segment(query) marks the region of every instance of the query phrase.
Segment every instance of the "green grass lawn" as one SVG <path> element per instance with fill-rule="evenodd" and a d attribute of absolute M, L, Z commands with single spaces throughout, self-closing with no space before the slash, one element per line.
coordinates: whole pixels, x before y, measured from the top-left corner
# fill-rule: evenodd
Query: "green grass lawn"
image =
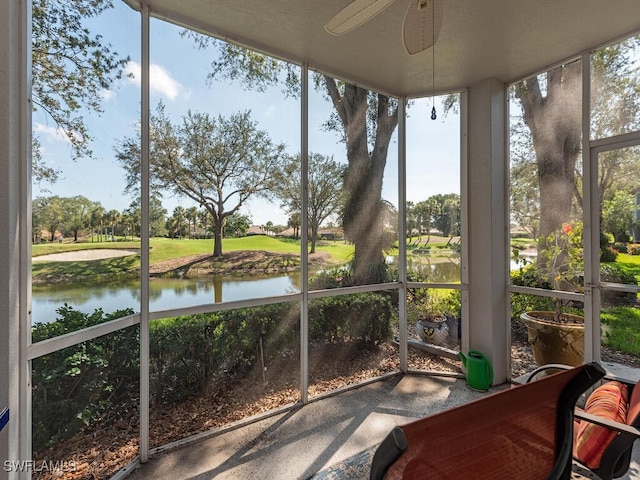
<path fill-rule="evenodd" d="M 604 310 L 601 314 L 601 320 L 603 327 L 603 342 L 610 347 L 616 350 L 640 356 L 640 309 L 632 307 L 615 307 Z"/>
<path fill-rule="evenodd" d="M 530 248 L 534 248 L 536 247 L 536 243 L 534 239 L 530 238 L 511 238 L 510 240 L 510 244 L 512 248 L 525 249 Z"/>
<path fill-rule="evenodd" d="M 615 264 L 624 272 L 629 274 L 634 275 L 640 285 L 640 255 L 631 255 L 623 253 L 620 253 L 616 259 Z"/>
<path fill-rule="evenodd" d="M 90 275 L 121 274 L 140 268 L 140 258 L 137 254 L 132 256 L 80 262 L 37 262 L 33 264 L 32 273 L 34 278 L 41 276 L 58 276 L 62 278 Z M 172 259 L 213 252 L 213 239 L 183 239 L 151 238 L 150 243 L 150 264 Z M 223 252 L 254 250 L 294 254 L 300 254 L 300 242 L 292 239 L 283 239 L 259 235 L 247 237 L 223 239 Z M 34 245 L 32 251 L 34 257 L 48 254 L 91 249 L 140 249 L 140 242 L 118 241 L 119 242 L 69 243 Z M 342 242 L 318 241 L 316 251 L 329 253 L 331 263 L 341 264 L 346 262 L 352 257 L 354 246 Z"/>
<path fill-rule="evenodd" d="M 140 267 L 140 255 L 130 256 L 100 260 L 76 262 L 37 262 L 33 264 L 32 274 L 35 280 L 41 276 L 67 278 L 72 279 L 80 276 L 129 274 Z M 629 307 L 617 307 L 604 310 L 601 317 L 604 328 L 603 341 L 613 349 L 640 356 L 640 309 Z M 151 263 L 177 258 L 213 252 L 213 240 L 152 238 L 150 242 L 151 251 L 150 258 Z M 259 250 L 292 254 L 298 254 L 300 250 L 300 241 L 259 235 L 248 237 L 227 239 L 223 240 L 223 252 L 247 250 Z M 34 257 L 47 254 L 90 249 L 140 249 L 140 241 L 116 241 L 118 242 L 70 243 L 34 245 L 32 249 Z M 331 264 L 344 264 L 352 259 L 354 247 L 341 241 L 317 241 L 317 252 L 329 252 Z M 640 257 L 621 253 L 615 262 L 622 270 L 633 275 L 640 282 Z M 530 239 L 511 239 L 513 243 L 530 242 Z M 434 242 L 429 244 L 433 249 L 443 242 Z"/>
<path fill-rule="evenodd" d="M 623 307 L 614 307 L 604 309 L 601 314 L 601 320 L 603 327 L 603 342 L 610 347 L 616 350 L 640 356 L 640 308 L 629 306 Z M 615 262 L 616 266 L 626 273 L 634 276 L 637 282 L 640 284 L 640 256 L 620 253 Z"/>
<path fill-rule="evenodd" d="M 455 244 L 459 243 L 459 237 L 455 237 L 450 242 L 450 238 L 437 235 L 423 235 L 420 237 L 417 236 L 407 237 L 407 249 L 409 250 L 417 248 L 447 248 L 447 245 Z M 397 247 L 397 240 L 394 245 Z"/>

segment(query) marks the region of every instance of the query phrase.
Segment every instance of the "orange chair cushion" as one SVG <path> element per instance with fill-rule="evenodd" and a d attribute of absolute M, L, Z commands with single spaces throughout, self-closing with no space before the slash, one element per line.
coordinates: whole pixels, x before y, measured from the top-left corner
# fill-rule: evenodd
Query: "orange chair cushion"
<path fill-rule="evenodd" d="M 597 388 L 589 397 L 585 405 L 585 412 L 618 422 L 626 424 L 628 403 L 628 389 L 626 385 L 616 381 L 611 381 Z M 617 432 L 601 426 L 585 421 L 580 421 L 573 450 L 577 459 L 592 469 L 597 469 L 600 465 L 603 454 L 606 448 L 616 436 Z"/>

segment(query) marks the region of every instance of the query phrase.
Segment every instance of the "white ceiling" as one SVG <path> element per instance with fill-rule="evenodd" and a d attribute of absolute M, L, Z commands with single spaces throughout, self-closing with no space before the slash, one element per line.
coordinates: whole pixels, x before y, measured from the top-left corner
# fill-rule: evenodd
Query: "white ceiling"
<path fill-rule="evenodd" d="M 308 62 L 310 67 L 346 80 L 396 96 L 430 94 L 432 90 L 432 49 L 412 56 L 405 52 L 402 41 L 402 25 L 408 2 L 417 0 L 397 0 L 380 14 L 362 26 L 340 37 L 329 35 L 323 25 L 351 0 L 145 0 L 153 15 L 298 63 Z M 615 39 L 640 31 L 640 0 L 445 0 L 442 30 L 435 46 L 435 89 L 439 92 L 458 90 L 488 78 L 495 78 L 506 83 L 540 72 L 569 58 Z M 132 5 L 139 0 L 125 0 Z"/>

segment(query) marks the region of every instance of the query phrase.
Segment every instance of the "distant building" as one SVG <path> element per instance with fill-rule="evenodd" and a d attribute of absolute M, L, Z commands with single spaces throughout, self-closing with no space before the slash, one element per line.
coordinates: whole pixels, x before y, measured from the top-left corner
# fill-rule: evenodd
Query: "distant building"
<path fill-rule="evenodd" d="M 290 227 L 277 233 L 276 234 L 277 237 L 295 237 L 296 233 L 295 229 Z"/>
<path fill-rule="evenodd" d="M 253 225 L 249 227 L 249 228 L 246 235 L 248 236 L 259 235 L 266 235 L 265 231 L 261 226 L 257 225 Z"/>
<path fill-rule="evenodd" d="M 318 232 L 319 237 L 324 240 L 341 240 L 344 236 L 342 228 L 336 227 L 330 228 L 320 228 Z"/>

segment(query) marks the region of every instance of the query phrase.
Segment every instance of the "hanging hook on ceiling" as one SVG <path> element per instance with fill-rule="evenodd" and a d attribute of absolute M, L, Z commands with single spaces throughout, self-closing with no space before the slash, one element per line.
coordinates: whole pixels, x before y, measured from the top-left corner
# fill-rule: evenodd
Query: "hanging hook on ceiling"
<path fill-rule="evenodd" d="M 432 12 L 432 47 L 431 45 L 432 51 L 432 104 L 431 119 L 436 121 L 437 115 L 435 105 L 435 0 L 431 0 Z M 423 1 L 429 2 L 429 0 L 425 0 Z"/>

